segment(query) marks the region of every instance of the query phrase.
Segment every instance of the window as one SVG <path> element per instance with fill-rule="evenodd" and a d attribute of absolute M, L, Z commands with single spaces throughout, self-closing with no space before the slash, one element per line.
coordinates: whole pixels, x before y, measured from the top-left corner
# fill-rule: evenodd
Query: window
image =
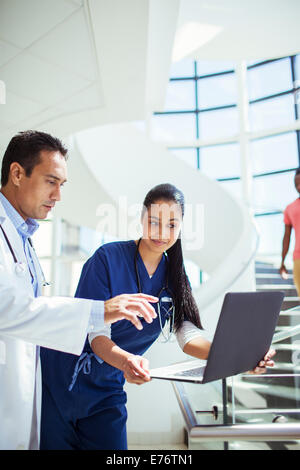
<path fill-rule="evenodd" d="M 278 267 L 280 264 L 280 249 L 282 245 L 282 241 L 284 233 L 283 214 L 275 214 L 271 215 L 262 217 L 256 217 L 256 221 L 258 228 L 260 239 L 258 250 L 259 255 L 264 253 L 271 254 L 275 255 L 278 260 Z M 294 231 L 292 231 L 291 246 L 294 246 Z M 292 250 L 291 249 L 290 258 L 292 254 Z"/>
<path fill-rule="evenodd" d="M 229 105 L 236 104 L 237 100 L 237 89 L 236 76 L 232 73 L 233 74 L 218 75 L 218 76 L 201 79 L 197 80 L 198 88 L 198 107 L 201 111 L 201 109 L 212 108 Z"/>
<path fill-rule="evenodd" d="M 194 62 L 188 59 L 172 65 L 170 76 L 169 88 L 167 94 L 165 112 L 155 114 L 155 122 L 153 126 L 155 139 L 168 142 L 169 149 L 176 158 L 180 158 L 188 165 L 201 171 L 211 178 L 216 179 L 233 197 L 241 199 L 243 195 L 241 175 L 240 152 L 240 131 L 238 101 L 238 77 L 235 72 L 236 64 L 231 61 L 199 60 Z M 287 204 L 294 200 L 297 196 L 294 186 L 294 171 L 300 164 L 300 131 L 296 124 L 300 116 L 300 54 L 294 56 L 262 61 L 252 60 L 247 63 L 247 77 L 246 81 L 249 103 L 248 113 L 249 132 L 246 136 L 249 140 L 251 169 L 253 174 L 253 209 L 263 233 L 261 238 L 260 253 L 281 252 L 282 232 L 282 212 Z M 171 142 L 181 143 L 176 148 Z M 198 138 L 198 147 L 194 142 Z"/>
<path fill-rule="evenodd" d="M 199 135 L 201 139 L 208 139 L 224 137 L 229 137 L 234 136 L 238 134 L 239 127 L 238 116 L 237 108 L 226 108 L 221 110 L 208 111 L 199 113 Z"/>
<path fill-rule="evenodd" d="M 290 58 L 283 59 L 271 62 L 248 69 L 248 81 L 249 99 L 250 101 L 287 91 L 293 88 Z"/>
<path fill-rule="evenodd" d="M 239 145 L 236 143 L 232 144 L 220 145 L 202 147 L 200 151 L 200 167 L 203 172 L 208 176 L 212 178 L 229 178 L 233 176 L 240 176 L 240 164 Z"/>
<path fill-rule="evenodd" d="M 175 141 L 179 139 L 184 141 L 193 140 L 197 138 L 196 131 L 196 118 L 195 114 L 191 113 L 177 113 L 173 114 L 158 114 L 153 116 L 152 123 L 153 140 L 170 141 L 175 140 Z"/>
<path fill-rule="evenodd" d="M 275 171 L 295 168 L 298 167 L 298 156 L 297 137 L 296 132 L 291 132 L 254 140 L 250 144 L 250 149 L 252 161 L 253 174 L 258 174 Z"/>
<path fill-rule="evenodd" d="M 195 82 L 192 80 L 176 80 L 174 81 L 170 81 L 167 91 L 165 106 L 165 111 L 184 110 L 195 110 Z"/>
<path fill-rule="evenodd" d="M 250 105 L 250 126 L 252 131 L 257 131 L 286 126 L 294 122 L 295 118 L 294 101 L 294 97 L 293 93 L 262 101 L 256 102 Z"/>
<path fill-rule="evenodd" d="M 253 183 L 253 192 L 254 208 L 256 213 L 283 211 L 288 204 L 297 198 L 297 193 L 294 184 L 294 177 L 295 171 L 290 172 L 254 178 Z"/>
<path fill-rule="evenodd" d="M 209 75 L 219 73 L 223 73 L 228 71 L 232 71 L 235 69 L 236 63 L 232 61 L 224 61 L 202 60 L 197 62 L 197 75 L 200 76 Z"/>
<path fill-rule="evenodd" d="M 195 64 L 194 60 L 190 59 L 185 59 L 178 62 L 173 63 L 170 70 L 170 78 L 187 77 L 193 77 L 195 72 Z"/>

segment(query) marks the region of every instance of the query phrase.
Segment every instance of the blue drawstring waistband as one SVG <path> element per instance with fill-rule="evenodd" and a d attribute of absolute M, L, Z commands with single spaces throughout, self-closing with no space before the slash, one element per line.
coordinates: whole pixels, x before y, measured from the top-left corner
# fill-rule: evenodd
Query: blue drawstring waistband
<path fill-rule="evenodd" d="M 68 389 L 70 391 L 71 391 L 77 379 L 78 375 L 83 368 L 83 374 L 89 375 L 91 371 L 91 358 L 94 357 L 100 364 L 104 361 L 93 353 L 90 353 L 86 352 L 82 354 L 81 355 L 76 364 L 73 375 L 71 383 Z"/>

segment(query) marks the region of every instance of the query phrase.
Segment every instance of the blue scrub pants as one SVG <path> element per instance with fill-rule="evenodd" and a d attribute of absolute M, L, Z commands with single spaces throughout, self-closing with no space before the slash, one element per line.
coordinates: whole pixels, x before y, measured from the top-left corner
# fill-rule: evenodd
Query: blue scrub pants
<path fill-rule="evenodd" d="M 91 369 L 87 372 L 81 370 L 71 391 L 68 389 L 72 375 L 67 371 L 74 370 L 78 357 L 66 354 L 63 361 L 56 362 L 54 354 L 49 374 L 47 382 L 43 381 L 42 397 L 40 450 L 127 450 L 127 437 L 126 428 L 127 414 L 126 405 L 127 397 L 121 385 L 114 388 L 115 382 L 104 382 L 105 372 L 101 373 L 101 369 L 93 358 Z M 107 364 L 103 367 L 110 368 Z"/>
<path fill-rule="evenodd" d="M 48 389 L 44 385 L 42 416 L 43 424 L 41 431 L 40 450 L 127 450 L 127 441 L 126 426 L 127 414 L 125 405 L 114 405 L 85 418 L 79 419 L 75 422 L 69 421 L 60 413 Z"/>

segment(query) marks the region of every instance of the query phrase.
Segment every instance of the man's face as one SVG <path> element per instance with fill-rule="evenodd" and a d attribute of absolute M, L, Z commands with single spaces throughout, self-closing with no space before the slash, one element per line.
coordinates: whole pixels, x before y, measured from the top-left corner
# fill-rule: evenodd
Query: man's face
<path fill-rule="evenodd" d="M 298 193 L 300 194 L 300 174 L 299 174 L 295 176 L 295 187 Z"/>
<path fill-rule="evenodd" d="M 65 158 L 57 151 L 47 151 L 45 150 L 40 152 L 40 163 L 35 166 L 30 176 L 28 178 L 23 170 L 20 174 L 17 187 L 16 196 L 17 209 L 24 219 L 30 218 L 37 219 L 42 219 L 46 218 L 49 212 L 61 198 L 61 187 L 66 182 L 67 168 Z"/>

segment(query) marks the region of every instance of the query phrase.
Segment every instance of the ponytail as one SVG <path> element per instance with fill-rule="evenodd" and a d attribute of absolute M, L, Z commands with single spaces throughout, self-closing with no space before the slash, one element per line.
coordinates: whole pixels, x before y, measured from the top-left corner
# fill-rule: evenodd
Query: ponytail
<path fill-rule="evenodd" d="M 197 305 L 193 296 L 191 287 L 184 266 L 181 239 L 178 238 L 175 244 L 167 251 L 169 266 L 169 279 L 174 298 L 175 310 L 174 328 L 176 332 L 181 326 L 184 320 L 188 320 L 200 329 L 203 329 L 200 319 L 199 311 Z"/>

